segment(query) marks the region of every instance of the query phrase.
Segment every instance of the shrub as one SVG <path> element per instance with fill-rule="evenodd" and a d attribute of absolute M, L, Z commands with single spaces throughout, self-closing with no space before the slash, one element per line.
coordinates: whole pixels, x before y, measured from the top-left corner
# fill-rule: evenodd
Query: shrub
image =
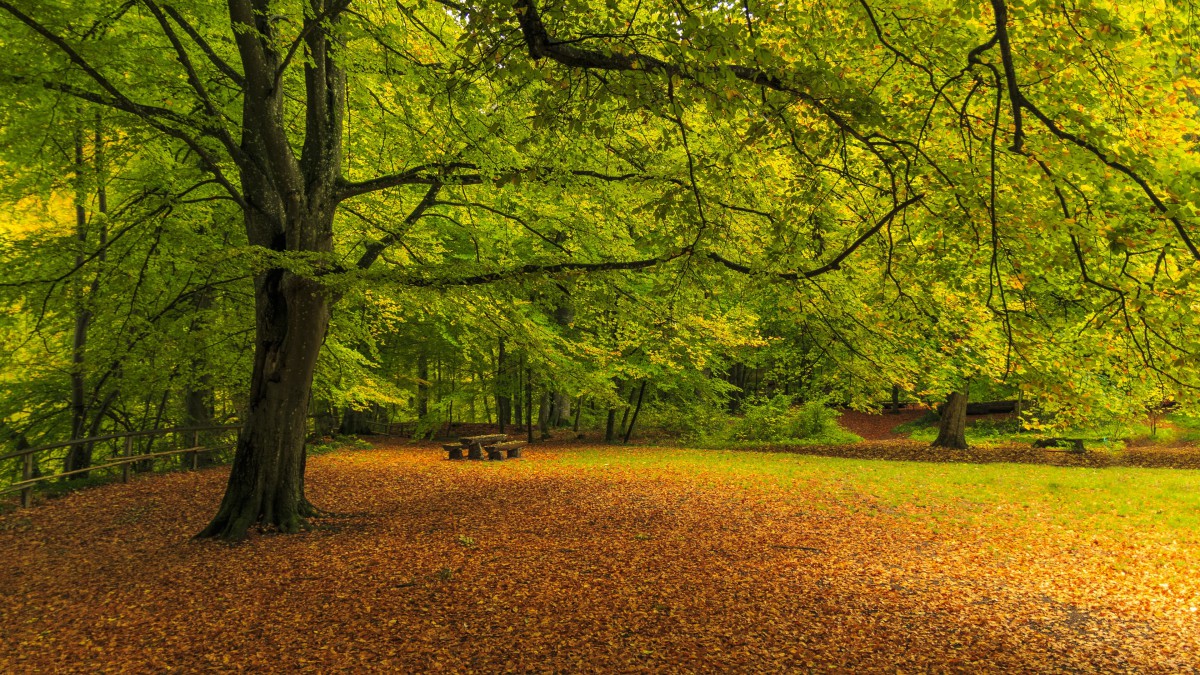
<path fill-rule="evenodd" d="M 767 441 L 774 442 L 839 436 L 840 429 L 836 422 L 839 413 L 827 407 L 820 401 L 812 401 L 794 407 L 790 396 L 778 395 L 768 399 L 748 402 L 743 406 L 744 416 L 735 423 L 730 433 L 734 440 L 757 442 Z"/>

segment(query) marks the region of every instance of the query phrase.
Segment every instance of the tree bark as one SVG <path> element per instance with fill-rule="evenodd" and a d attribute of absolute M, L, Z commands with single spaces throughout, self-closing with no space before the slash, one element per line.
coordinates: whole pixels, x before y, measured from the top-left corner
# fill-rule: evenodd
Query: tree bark
<path fill-rule="evenodd" d="M 966 417 L 968 394 L 965 389 L 961 392 L 952 392 L 949 396 L 942 412 L 939 424 L 939 433 L 932 445 L 936 447 L 952 449 L 964 449 L 968 447 L 965 437 Z"/>
<path fill-rule="evenodd" d="M 555 427 L 561 427 L 570 423 L 571 414 L 572 400 L 570 396 L 563 392 L 556 392 L 554 395 L 554 403 L 553 407 L 554 413 L 554 418 L 550 424 Z"/>
<path fill-rule="evenodd" d="M 313 375 L 329 319 L 329 303 L 315 282 L 276 268 L 256 278 L 257 341 L 248 410 L 224 497 L 214 519 L 198 536 L 243 539 L 251 526 L 258 524 L 284 532 L 297 532 L 305 526 L 307 517 L 317 514 L 305 497 L 303 484 L 306 420 Z"/>
<path fill-rule="evenodd" d="M 511 422 L 512 408 L 512 402 L 509 392 L 510 387 L 505 344 L 504 339 L 500 337 L 498 347 L 495 392 L 496 404 L 499 432 L 504 433 L 507 425 Z"/>
<path fill-rule="evenodd" d="M 526 368 L 525 405 L 525 418 L 527 434 L 527 443 L 534 443 L 534 436 L 532 415 L 533 405 L 532 399 L 533 397 L 532 371 L 530 368 Z"/>
<path fill-rule="evenodd" d="M 95 392 L 90 402 L 85 395 L 85 357 L 89 330 L 93 314 L 88 304 L 100 289 L 101 272 L 97 271 L 86 292 L 80 285 L 72 342 L 71 395 L 71 439 L 75 440 L 96 434 L 105 413 L 116 393 L 112 391 L 104 404 L 99 401 L 99 391 Z M 86 205 L 88 190 L 82 126 L 77 126 L 74 137 L 76 194 L 75 199 L 76 235 L 80 248 L 76 257 L 76 267 L 82 267 L 88 236 Z M 105 217 L 108 213 L 103 126 L 101 117 L 97 115 L 94 134 L 92 179 L 96 190 L 98 213 Z M 89 467 L 92 463 L 93 447 L 88 443 L 70 447 L 64 460 L 64 471 L 73 471 Z M 97 259 L 102 265 L 106 260 L 107 226 L 105 221 L 101 219 L 98 245 L 100 249 Z M 88 477 L 88 471 L 74 475 L 71 479 L 82 479 Z M 89 427 L 89 413 L 93 416 Z"/>
<path fill-rule="evenodd" d="M 84 364 L 88 330 L 92 314 L 87 305 L 88 300 L 82 282 L 78 288 L 78 294 L 72 338 L 72 355 L 70 375 L 71 441 L 86 437 L 87 411 L 85 387 Z M 84 247 L 87 241 L 87 232 L 85 166 L 82 128 L 77 127 L 74 134 L 75 170 L 75 205 L 76 233 L 79 249 L 76 255 L 76 268 L 84 264 Z M 75 471 L 91 466 L 92 450 L 89 443 L 70 446 L 64 460 L 64 472 Z M 84 472 L 71 477 L 77 479 L 86 478 L 88 474 Z"/>
<path fill-rule="evenodd" d="M 538 426 L 541 439 L 544 440 L 550 438 L 549 427 L 551 415 L 552 398 L 549 390 L 543 390 L 540 402 L 538 417 Z"/>
<path fill-rule="evenodd" d="M 287 131 L 283 89 L 276 76 L 285 63 L 272 18 L 248 0 L 228 0 L 234 39 L 245 72 L 239 170 L 245 206 L 242 213 L 249 243 L 280 254 L 301 253 L 318 260 L 332 252 L 333 218 L 340 195 L 345 77 L 334 56 L 332 40 L 321 22 L 333 23 L 337 16 L 312 16 L 304 19 L 304 139 L 298 155 Z M 280 266 L 255 274 L 256 347 L 247 409 L 226 491 L 216 516 L 198 536 L 240 540 L 254 524 L 284 532 L 297 532 L 316 511 L 304 495 L 306 420 L 316 362 L 329 324 L 331 299 L 317 280 L 298 275 Z M 313 8 L 324 12 L 324 2 L 316 2 Z"/>
<path fill-rule="evenodd" d="M 417 358 L 417 413 L 419 419 L 424 419 L 428 414 L 429 392 L 429 378 L 428 359 L 425 353 L 421 352 Z"/>
<path fill-rule="evenodd" d="M 643 380 L 640 386 L 638 393 L 637 403 L 628 427 L 625 432 L 623 439 L 624 443 L 628 444 L 632 435 L 638 417 L 641 409 L 647 384 L 647 380 Z"/>

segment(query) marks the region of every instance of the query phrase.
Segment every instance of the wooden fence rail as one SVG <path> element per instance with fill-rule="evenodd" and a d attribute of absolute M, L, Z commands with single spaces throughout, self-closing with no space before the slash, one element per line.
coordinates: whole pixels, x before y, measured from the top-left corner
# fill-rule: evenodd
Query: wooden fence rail
<path fill-rule="evenodd" d="M 415 423 L 411 422 L 386 422 L 368 421 L 364 424 L 372 433 L 395 436 L 409 436 L 415 429 Z"/>
<path fill-rule="evenodd" d="M 0 462 L 18 458 L 22 460 L 22 479 L 0 489 L 0 495 L 19 491 L 21 495 L 21 507 L 28 507 L 32 505 L 34 486 L 41 482 L 100 470 L 121 467 L 121 482 L 129 482 L 131 464 L 159 458 L 190 453 L 190 465 L 193 470 L 198 468 L 200 454 L 233 447 L 236 443 L 224 443 L 205 446 L 200 445 L 200 434 L 204 432 L 221 432 L 240 429 L 241 424 L 182 427 L 144 431 L 125 432 L 72 440 L 29 448 L 0 455 Z M 75 470 L 40 476 L 34 476 L 35 457 L 38 453 L 75 446 L 123 440 L 123 453 L 109 458 L 106 462 Z M 152 453 L 134 453 L 134 438 L 191 433 L 191 446 Z"/>

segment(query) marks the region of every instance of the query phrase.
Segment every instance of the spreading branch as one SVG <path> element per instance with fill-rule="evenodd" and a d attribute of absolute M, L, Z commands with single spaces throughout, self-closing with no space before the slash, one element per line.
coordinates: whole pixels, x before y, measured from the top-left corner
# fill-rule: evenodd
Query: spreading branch
<path fill-rule="evenodd" d="M 872 236 L 876 234 L 906 208 L 924 199 L 924 194 L 919 194 L 898 204 L 884 216 L 829 262 L 811 270 L 790 272 L 772 272 L 767 274 L 783 280 L 794 281 L 813 278 L 832 271 L 838 270 L 846 259 Z M 706 254 L 709 259 L 734 271 L 749 275 L 761 273 L 746 265 L 728 259 L 712 251 Z"/>

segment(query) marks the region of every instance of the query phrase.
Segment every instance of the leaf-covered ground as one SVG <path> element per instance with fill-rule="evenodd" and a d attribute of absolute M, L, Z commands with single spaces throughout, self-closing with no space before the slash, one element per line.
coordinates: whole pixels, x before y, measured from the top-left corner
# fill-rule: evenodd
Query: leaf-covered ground
<path fill-rule="evenodd" d="M 189 540 L 217 506 L 226 470 L 163 475 L 79 492 L 0 517 L 0 671 L 456 671 L 786 671 L 816 667 L 841 670 L 1188 671 L 1200 666 L 1200 593 L 1195 532 L 1158 529 L 1153 536 L 1044 519 L 1020 501 L 977 503 L 882 496 L 852 481 L 862 461 L 746 453 L 538 446 L 520 463 L 447 462 L 435 448 L 397 445 L 323 455 L 309 462 L 309 493 L 319 505 L 343 513 L 309 534 L 255 537 L 239 546 Z M 1196 472 L 1184 471 L 1159 479 L 1153 469 L 1103 469 L 1147 473 L 1143 480 L 1166 482 L 1163 505 L 1175 489 L 1200 487 Z M 767 465 L 771 471 L 793 471 L 790 481 L 752 480 Z M 835 483 L 821 463 L 841 462 Z M 1056 472 L 1096 470 L 1041 467 Z"/>

